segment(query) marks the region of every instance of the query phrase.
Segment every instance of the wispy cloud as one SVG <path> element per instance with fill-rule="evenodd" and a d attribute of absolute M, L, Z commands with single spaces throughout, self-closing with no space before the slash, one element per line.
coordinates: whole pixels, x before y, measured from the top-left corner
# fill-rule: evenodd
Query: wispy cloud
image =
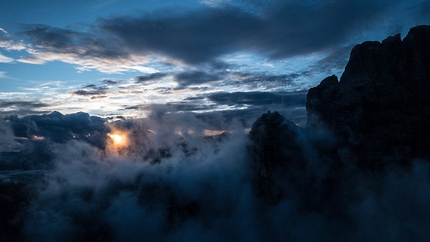
<path fill-rule="evenodd" d="M 20 51 L 18 50 L 23 50 L 26 48 L 22 41 L 18 41 L 18 42 L 11 39 L 10 40 L 10 35 L 7 31 L 2 28 L 0 28 L 0 48 L 2 48 L 8 51 L 12 51 L 15 50 Z"/>
<path fill-rule="evenodd" d="M 0 63 L 9 63 L 14 61 L 14 59 L 3 55 L 0 53 Z"/>
<path fill-rule="evenodd" d="M 106 94 L 107 90 L 107 88 L 105 87 L 98 87 L 92 84 L 93 85 L 88 85 L 84 87 L 83 88 L 83 89 L 72 92 L 72 94 L 82 96 L 93 96 L 91 97 L 100 96 Z"/>
<path fill-rule="evenodd" d="M 25 101 L 9 100 L 11 101 L 6 100 L 2 100 L 1 102 L 0 100 L 0 110 L 3 116 L 4 115 L 12 114 L 15 115 L 21 115 L 36 114 L 45 113 L 48 112 L 42 109 L 49 107 L 51 105 L 37 101 Z"/>
<path fill-rule="evenodd" d="M 43 25 L 25 25 L 25 29 L 22 33 L 26 38 L 27 45 L 21 44 L 19 45 L 4 36 L 1 40 L 0 47 L 10 50 L 25 50 L 29 55 L 18 59 L 19 62 L 33 64 L 43 64 L 47 62 L 58 61 L 76 65 L 76 69 L 80 71 L 95 70 L 105 73 L 119 73 L 129 71 L 136 71 L 144 73 L 154 73 L 159 71 L 153 67 L 145 66 L 152 60 L 142 55 L 137 55 L 127 52 L 117 45 L 121 44 L 109 38 L 103 38 L 103 36 Z"/>
<path fill-rule="evenodd" d="M 47 52 L 42 51 L 33 49 L 26 49 L 32 55 L 18 59 L 19 62 L 33 64 L 43 64 L 47 62 L 56 61 L 60 61 L 71 64 L 76 65 L 76 70 L 81 71 L 96 70 L 103 73 L 112 74 L 125 72 L 130 71 L 136 71 L 144 73 L 155 73 L 159 71 L 155 68 L 143 66 L 149 62 L 144 60 L 145 58 L 137 56 L 130 56 L 127 58 L 104 58 L 95 56 L 89 57 L 90 56 L 83 57 L 78 53 L 69 53 Z"/>

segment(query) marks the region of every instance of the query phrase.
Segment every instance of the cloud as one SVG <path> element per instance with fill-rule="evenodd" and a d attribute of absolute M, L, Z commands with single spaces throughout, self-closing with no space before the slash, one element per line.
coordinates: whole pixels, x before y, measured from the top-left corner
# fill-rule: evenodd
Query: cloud
<path fill-rule="evenodd" d="M 323 72 L 332 74 L 334 72 L 332 71 L 337 71 L 344 70 L 345 67 L 348 61 L 350 52 L 353 46 L 345 46 L 343 47 L 339 47 L 334 50 L 330 52 L 324 57 L 318 61 L 313 65 L 310 68 L 310 72 Z"/>
<path fill-rule="evenodd" d="M 12 100 L 8 101 L 6 100 L 2 100 L 4 101 L 0 101 L 0 109 L 4 115 L 13 114 L 17 115 L 21 115 L 36 114 L 44 113 L 47 112 L 40 109 L 48 107 L 51 105 L 44 103 L 42 103 L 38 101 L 24 101 Z"/>
<path fill-rule="evenodd" d="M 159 73 L 143 76 L 138 76 L 129 80 L 129 85 L 125 80 L 122 85 L 99 88 L 94 85 L 88 86 L 75 94 L 85 95 L 100 94 L 100 98 L 108 96 L 107 102 L 118 103 L 118 99 L 125 100 L 132 96 L 132 101 L 126 101 L 127 105 L 120 106 L 118 113 L 137 113 L 131 110 L 139 110 L 145 113 L 154 103 L 161 104 L 172 108 L 172 112 L 182 112 L 187 111 L 204 113 L 233 111 L 239 109 L 250 109 L 255 117 L 271 108 L 276 108 L 283 114 L 300 123 L 295 117 L 299 117 L 302 121 L 306 93 L 293 91 L 301 89 L 295 83 L 307 73 L 294 73 L 282 75 L 271 75 L 263 73 L 249 73 L 218 71 L 209 72 L 189 70 L 175 73 Z M 238 90 L 230 93 L 229 90 Z"/>
<path fill-rule="evenodd" d="M 21 42 L 17 42 L 10 39 L 10 34 L 5 30 L 1 28 L 0 29 L 0 48 L 2 48 L 8 51 L 17 50 L 15 51 L 23 50 L 26 48 L 24 44 Z"/>
<path fill-rule="evenodd" d="M 26 51 L 32 55 L 18 59 L 19 62 L 31 64 L 42 64 L 53 61 L 60 61 L 71 64 L 77 65 L 76 69 L 79 71 L 97 70 L 104 73 L 111 74 L 115 74 L 130 71 L 138 71 L 144 73 L 153 73 L 159 71 L 153 68 L 144 66 L 142 66 L 148 62 L 143 58 L 139 56 L 130 56 L 126 58 L 119 57 L 115 58 L 105 58 L 97 56 L 83 56 L 78 52 L 67 52 L 63 53 L 55 51 L 48 51 L 37 49 L 27 49 Z"/>
<path fill-rule="evenodd" d="M 157 69 L 151 66 L 151 62 L 160 61 L 164 63 L 185 64 L 196 66 L 219 62 L 223 56 L 236 53 L 252 53 L 275 60 L 319 52 L 333 52 L 336 48 L 356 42 L 363 33 L 372 33 L 382 26 L 391 31 L 404 25 L 409 29 L 409 18 L 415 17 L 415 23 L 424 23 L 425 17 L 417 13 L 428 6 L 423 2 L 406 4 L 411 7 L 402 13 L 402 17 L 398 14 L 404 2 L 400 0 L 392 1 L 383 0 L 379 1 L 336 1 L 268 1 L 262 4 L 251 1 L 232 1 L 196 9 L 177 11 L 158 11 L 138 16 L 121 16 L 101 18 L 86 29 L 72 29 L 60 28 L 44 25 L 25 25 L 25 29 L 22 33 L 28 43 L 25 48 L 29 55 L 20 59 L 21 62 L 38 64 L 56 60 L 76 65 L 79 71 L 94 69 L 107 73 L 119 73 L 129 71 L 139 71 L 145 73 L 158 73 Z"/>
<path fill-rule="evenodd" d="M 98 35 L 43 25 L 25 25 L 25 30 L 21 33 L 27 37 L 30 44 L 25 50 L 31 55 L 17 60 L 24 63 L 41 64 L 51 61 L 60 61 L 77 65 L 77 70 L 84 71 L 94 69 L 106 73 L 119 73 L 132 70 L 147 73 L 153 73 L 158 71 L 154 68 L 143 66 L 149 61 L 142 56 L 137 56 L 130 53 L 123 49 L 118 42 Z"/>
<path fill-rule="evenodd" d="M 412 239 L 419 241 L 427 239 L 430 211 L 426 205 L 429 199 L 430 185 L 428 177 L 430 167 L 427 161 L 415 160 L 406 171 L 401 168 L 374 173 L 355 167 L 350 158 L 337 157 L 342 165 L 329 163 L 319 159 L 315 161 L 319 168 L 310 179 L 296 180 L 290 178 L 308 177 L 311 173 L 309 169 L 298 168 L 290 171 L 291 177 L 277 179 L 287 195 L 281 197 L 278 203 L 270 203 L 255 190 L 254 183 L 258 176 L 253 168 L 254 164 L 249 152 L 249 141 L 239 122 L 225 122 L 224 117 L 213 115 L 210 120 L 188 113 L 174 113 L 164 106 L 153 106 L 151 115 L 144 119 L 128 119 L 106 124 L 104 120 L 81 113 L 69 115 L 53 114 L 19 118 L 15 117 L 8 121 L 14 135 L 22 133 L 46 137 L 45 140 L 23 140 L 24 150 L 15 154 L 0 152 L 0 164 L 3 169 L 0 174 L 2 193 L 0 205 L 9 205 L 12 198 L 14 206 L 1 206 L 8 209 L 7 217 L 0 217 L 0 229 L 8 228 L 3 237 L 8 240 L 18 237 L 25 241 L 38 240 L 92 240 L 139 241 L 143 239 L 158 241 L 187 241 L 191 239 L 201 241 L 258 241 L 290 239 L 296 241 L 358 241 L 392 237 L 394 242 Z M 99 145 L 84 136 L 88 132 L 105 140 L 107 132 L 115 129 L 127 131 L 131 142 L 126 149 L 114 150 Z M 301 135 L 299 145 L 311 157 L 313 142 L 332 142 L 328 133 Z M 216 125 L 218 130 L 229 132 L 215 136 L 204 136 L 206 129 L 214 130 Z M 15 160 L 27 173 L 19 173 L 16 166 L 5 166 L 7 160 Z M 70 134 L 78 135 L 74 139 Z M 13 224 L 6 222 L 13 219 Z"/>
<path fill-rule="evenodd" d="M 298 91 L 294 92 L 233 92 L 229 93 L 223 92 L 213 93 L 206 96 L 201 96 L 215 103 L 215 110 L 226 106 L 230 107 L 222 112 L 223 115 L 232 118 L 236 118 L 242 120 L 244 126 L 250 126 L 255 119 L 263 113 L 269 110 L 276 110 L 284 116 L 286 117 L 297 125 L 304 127 L 306 123 L 306 109 L 304 108 L 306 101 L 306 97 L 307 91 Z"/>
<path fill-rule="evenodd" d="M 105 143 L 105 135 L 108 129 L 104 125 L 105 120 L 104 119 L 81 112 L 77 113 L 64 115 L 58 112 L 53 112 L 49 114 L 37 115 L 31 115 L 20 118 L 16 116 L 9 116 L 8 119 L 11 123 L 14 134 L 18 137 L 30 138 L 34 136 L 43 137 L 52 141 L 63 143 L 73 139 L 84 140 L 98 147 L 103 147 Z"/>
<path fill-rule="evenodd" d="M 3 152 L 11 152 L 16 151 L 14 152 L 21 150 L 20 144 L 14 140 L 14 134 L 10 125 L 10 123 L 5 122 L 1 116 L 0 119 L 0 153 Z"/>
<path fill-rule="evenodd" d="M 127 57 L 129 55 L 125 52 L 121 51 L 121 48 L 117 47 L 115 42 L 108 42 L 99 38 L 95 35 L 89 33 L 79 32 L 71 30 L 53 27 L 45 25 L 24 25 L 25 31 L 22 32 L 30 41 L 32 45 L 44 50 L 52 50 L 58 53 L 79 53 L 81 57 L 92 56 L 98 56 L 105 58 Z"/>
<path fill-rule="evenodd" d="M 144 53 L 154 52 L 193 64 L 209 62 L 223 55 L 239 51 L 250 51 L 276 59 L 284 58 L 326 50 L 344 43 L 349 37 L 361 32 L 369 25 L 376 27 L 388 10 L 399 2 L 381 1 L 357 1 L 320 1 L 316 2 L 280 1 L 274 1 L 260 8 L 261 12 L 257 14 L 252 13 L 233 5 L 225 5 L 215 8 L 200 9 L 175 15 L 146 15 L 139 17 L 118 17 L 110 19 L 103 19 L 99 21 L 100 28 L 121 40 L 129 48 L 137 52 Z"/>
<path fill-rule="evenodd" d="M 281 87 L 290 86 L 294 86 L 294 82 L 308 74 L 308 71 L 303 71 L 299 72 L 293 72 L 288 74 L 276 75 L 272 75 L 264 73 L 248 73 L 244 72 L 234 73 L 241 79 L 241 83 L 253 85 L 251 84 L 261 85 L 268 89 L 275 86 Z"/>
<path fill-rule="evenodd" d="M 307 92 L 300 91 L 302 92 L 287 92 L 283 93 L 269 92 L 245 92 L 223 93 L 217 93 L 211 94 L 207 96 L 208 99 L 215 102 L 219 105 L 253 105 L 251 106 L 268 105 L 281 104 L 287 106 L 294 106 L 301 107 L 305 105 L 306 101 L 306 96 Z"/>
<path fill-rule="evenodd" d="M 139 76 L 135 77 L 135 81 L 136 83 L 140 83 L 145 84 L 145 83 L 159 80 L 169 75 L 166 73 L 154 73 L 149 75 L 143 76 Z"/>
<path fill-rule="evenodd" d="M 215 81 L 220 80 L 222 77 L 220 75 L 212 74 L 201 71 L 186 71 L 175 75 L 174 77 L 174 81 L 178 83 L 180 87 L 186 87 L 192 85 L 204 84 Z"/>
<path fill-rule="evenodd" d="M 98 87 L 92 84 L 84 87 L 83 89 L 72 92 L 72 94 L 82 96 L 99 96 L 103 95 L 107 93 L 107 88 L 105 87 Z"/>
<path fill-rule="evenodd" d="M 35 102 L 23 101 L 1 101 L 0 104 L 0 108 L 20 107 L 37 108 L 50 106 L 47 104 Z"/>
<path fill-rule="evenodd" d="M 122 81 L 117 80 L 105 79 L 101 81 L 103 84 L 108 85 L 115 85 L 120 83 Z"/>
<path fill-rule="evenodd" d="M 9 63 L 14 61 L 14 59 L 3 55 L 0 53 L 0 63 Z"/>

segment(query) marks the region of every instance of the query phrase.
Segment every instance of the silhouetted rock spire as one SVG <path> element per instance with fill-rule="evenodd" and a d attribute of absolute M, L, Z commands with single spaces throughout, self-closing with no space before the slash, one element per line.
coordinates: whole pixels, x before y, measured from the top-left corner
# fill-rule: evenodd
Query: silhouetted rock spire
<path fill-rule="evenodd" d="M 376 160 L 380 160 L 381 154 L 394 156 L 429 157 L 428 153 L 430 129 L 428 123 L 430 116 L 430 26 L 419 26 L 411 29 L 402 42 L 400 35 L 390 36 L 382 42 L 368 41 L 354 47 L 351 53 L 350 59 L 338 83 L 335 76 L 327 77 L 316 87 L 309 90 L 307 100 L 308 121 L 307 128 L 317 128 L 321 126 L 326 126 L 338 134 L 340 138 L 341 146 L 348 146 L 359 156 L 359 160 L 365 165 L 375 165 Z"/>
<path fill-rule="evenodd" d="M 293 196 L 302 209 L 338 214 L 340 217 L 348 215 L 347 201 L 355 196 L 347 192 L 354 189 L 354 176 L 362 171 L 366 174 L 378 174 L 374 177 L 380 177 L 387 168 L 408 168 L 415 158 L 430 159 L 430 26 L 419 26 L 411 29 L 407 36 L 402 41 L 399 35 L 389 37 L 382 42 L 368 41 L 354 47 L 351 53 L 350 59 L 340 80 L 334 75 L 326 78 L 316 87 L 309 89 L 306 106 L 308 114 L 307 127 L 302 129 L 276 112 L 267 112 L 256 120 L 249 135 L 251 142 L 251 152 L 254 162 L 257 192 L 272 202 L 278 202 L 284 197 Z"/>

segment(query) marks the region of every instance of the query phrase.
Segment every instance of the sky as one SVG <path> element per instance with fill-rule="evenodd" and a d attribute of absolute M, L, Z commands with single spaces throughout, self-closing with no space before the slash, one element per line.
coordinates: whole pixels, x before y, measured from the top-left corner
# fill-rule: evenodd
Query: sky
<path fill-rule="evenodd" d="M 0 112 L 5 115 L 16 115 L 41 114 L 56 111 L 66 114 L 84 112 L 102 117 L 122 116 L 127 117 L 143 117 L 154 105 L 175 112 L 191 111 L 196 113 L 215 112 L 246 112 L 252 110 L 265 111 L 269 107 L 280 109 L 284 115 L 303 115 L 306 90 L 318 84 L 324 77 L 334 74 L 341 75 L 353 46 L 367 40 L 381 41 L 388 36 L 400 33 L 403 38 L 411 27 L 430 23 L 430 2 L 423 0 L 308 0 L 304 1 L 252 0 L 169 0 L 165 1 L 147 0 L 72 0 L 55 1 L 49 0 L 26 0 L 22 1 L 2 0 L 0 19 Z"/>

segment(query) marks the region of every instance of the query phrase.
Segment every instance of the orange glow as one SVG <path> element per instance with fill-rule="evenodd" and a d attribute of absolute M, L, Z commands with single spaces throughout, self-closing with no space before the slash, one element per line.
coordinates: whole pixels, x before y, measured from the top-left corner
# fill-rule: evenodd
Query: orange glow
<path fill-rule="evenodd" d="M 110 143 L 112 148 L 117 149 L 122 148 L 128 145 L 128 137 L 126 133 L 126 132 L 116 130 L 116 131 L 107 134 L 110 139 Z"/>

